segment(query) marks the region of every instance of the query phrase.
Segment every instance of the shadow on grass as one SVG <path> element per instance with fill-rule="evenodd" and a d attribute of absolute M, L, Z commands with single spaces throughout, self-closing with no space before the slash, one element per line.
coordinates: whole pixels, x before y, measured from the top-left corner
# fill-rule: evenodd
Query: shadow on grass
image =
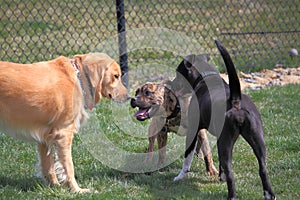
<path fill-rule="evenodd" d="M 25 192 L 31 191 L 35 190 L 38 184 L 42 184 L 42 183 L 38 178 L 32 177 L 25 177 L 14 179 L 10 178 L 6 176 L 0 175 L 0 187 L 12 187 L 18 190 Z"/>
<path fill-rule="evenodd" d="M 137 186 L 141 188 L 153 199 L 206 199 L 210 200 L 219 199 L 226 199 L 227 191 L 226 187 L 226 183 L 220 182 L 217 176 L 209 176 L 204 173 L 200 173 L 197 171 L 191 172 L 191 176 L 182 181 L 174 182 L 173 179 L 177 174 L 178 165 L 174 163 L 169 166 L 158 171 L 153 172 L 149 173 L 140 173 L 138 174 L 122 172 L 108 168 L 100 169 L 84 175 L 84 177 L 94 177 L 95 179 L 103 177 L 109 178 L 111 180 L 119 181 L 133 186 L 133 187 Z"/>
<path fill-rule="evenodd" d="M 210 179 L 203 179 L 196 177 L 189 177 L 183 180 L 176 182 L 173 181 L 173 178 L 178 174 L 172 173 L 167 172 L 163 173 L 158 172 L 158 173 L 153 174 L 153 177 L 140 176 L 140 177 L 135 179 L 136 184 L 146 185 L 148 189 L 149 194 L 150 194 L 156 199 L 216 199 L 222 199 L 226 198 L 226 191 L 215 191 L 214 189 L 219 187 L 220 182 L 214 178 Z"/>

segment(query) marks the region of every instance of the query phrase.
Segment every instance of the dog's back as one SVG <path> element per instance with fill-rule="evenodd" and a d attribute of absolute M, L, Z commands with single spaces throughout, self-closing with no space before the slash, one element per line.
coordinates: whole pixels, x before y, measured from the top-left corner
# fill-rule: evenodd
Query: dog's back
<path fill-rule="evenodd" d="M 49 132 L 53 123 L 64 113 L 72 111 L 70 106 L 65 104 L 66 94 L 70 91 L 74 90 L 74 83 L 67 80 L 69 76 L 63 70 L 57 70 L 57 66 L 63 69 L 63 66 L 57 64 L 65 61 L 68 58 L 60 57 L 55 60 L 30 64 L 22 64 L 7 62 L 0 62 L 0 127 L 2 131 L 12 136 L 29 141 L 35 140 L 41 142 L 44 133 Z M 66 103 L 71 103 L 70 101 Z"/>

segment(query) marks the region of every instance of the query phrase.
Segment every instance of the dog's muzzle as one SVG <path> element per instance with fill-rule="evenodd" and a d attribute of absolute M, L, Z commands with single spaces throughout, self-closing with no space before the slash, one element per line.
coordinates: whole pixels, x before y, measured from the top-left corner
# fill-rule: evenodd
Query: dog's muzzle
<path fill-rule="evenodd" d="M 138 106 L 136 102 L 136 98 L 131 98 L 131 102 L 130 103 L 132 108 L 134 108 L 138 107 L 139 109 L 134 115 L 135 118 L 140 121 L 143 121 L 149 118 L 150 118 L 150 113 L 151 107 L 149 108 L 142 108 Z"/>
<path fill-rule="evenodd" d="M 131 98 L 130 104 L 132 108 L 133 108 L 137 107 L 136 102 L 136 98 Z"/>

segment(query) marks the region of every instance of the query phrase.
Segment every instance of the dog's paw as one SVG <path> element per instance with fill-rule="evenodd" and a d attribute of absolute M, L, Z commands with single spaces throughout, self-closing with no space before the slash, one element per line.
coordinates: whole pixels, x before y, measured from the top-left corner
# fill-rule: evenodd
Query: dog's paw
<path fill-rule="evenodd" d="M 235 197 L 231 197 L 233 198 L 227 198 L 227 200 L 239 200 Z"/>
<path fill-rule="evenodd" d="M 84 189 L 81 188 L 75 192 L 80 194 L 84 193 L 88 193 L 92 191 L 89 189 Z"/>
<path fill-rule="evenodd" d="M 207 171 L 208 176 L 212 176 L 217 175 L 219 174 L 218 170 L 213 166 L 208 170 Z"/>
<path fill-rule="evenodd" d="M 275 194 L 272 192 L 266 191 L 265 189 L 264 194 L 264 199 L 267 200 L 276 200 Z"/>
<path fill-rule="evenodd" d="M 174 182 L 184 179 L 188 177 L 188 172 L 182 172 L 182 171 L 177 175 L 179 176 L 176 176 L 173 180 Z"/>

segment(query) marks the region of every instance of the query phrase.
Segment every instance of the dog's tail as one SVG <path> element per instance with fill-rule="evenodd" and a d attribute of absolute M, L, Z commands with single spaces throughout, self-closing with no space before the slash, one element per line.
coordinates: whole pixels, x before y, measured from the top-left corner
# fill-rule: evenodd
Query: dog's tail
<path fill-rule="evenodd" d="M 241 89 L 239 79 L 237 75 L 237 73 L 231 58 L 228 52 L 224 46 L 223 47 L 222 43 L 217 40 L 215 40 L 217 47 L 221 54 L 225 64 L 228 74 L 229 81 L 230 95 L 230 100 L 232 104 L 232 106 L 239 110 L 241 107 Z"/>

